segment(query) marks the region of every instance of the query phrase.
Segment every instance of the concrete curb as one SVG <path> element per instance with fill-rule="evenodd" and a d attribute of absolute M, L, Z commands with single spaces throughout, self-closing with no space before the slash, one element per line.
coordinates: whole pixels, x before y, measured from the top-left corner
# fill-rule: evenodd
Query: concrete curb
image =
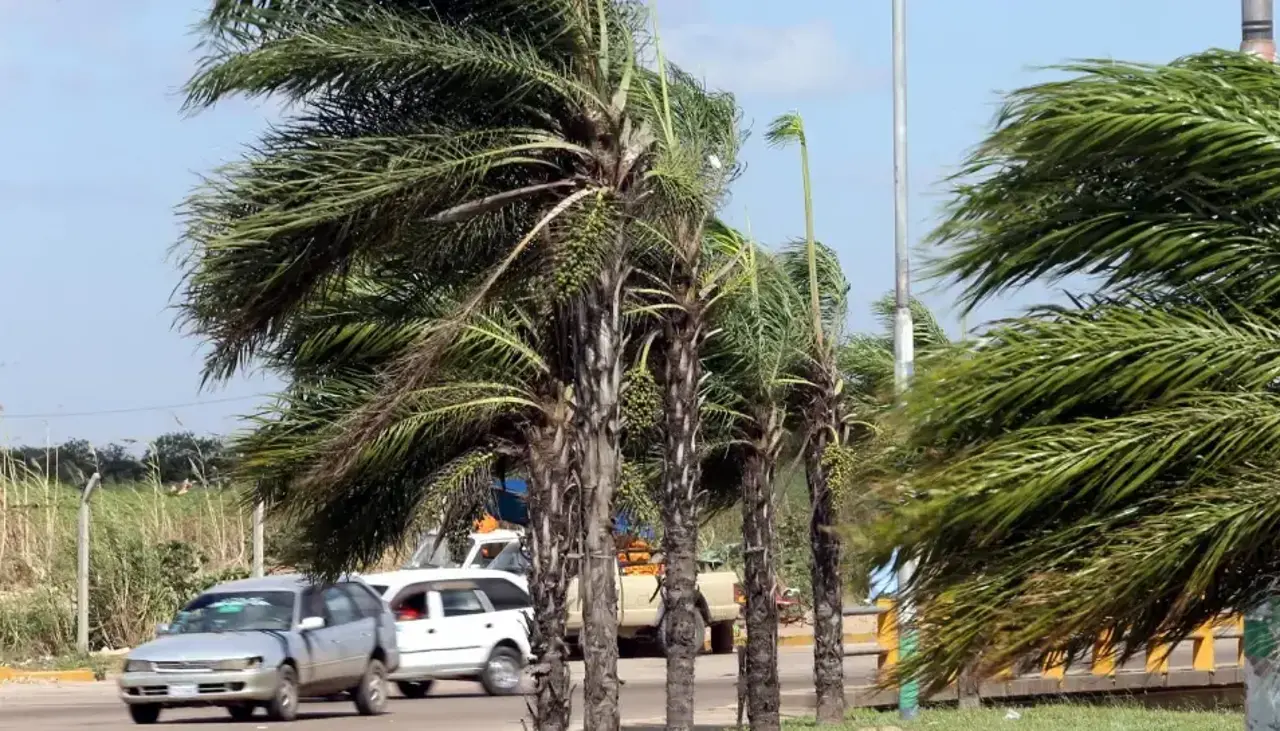
<path fill-rule="evenodd" d="M 32 671 L 8 667 L 0 666 L 0 684 L 5 683 L 65 682 L 93 682 L 97 680 L 94 671 L 88 668 L 54 671 Z"/>
<path fill-rule="evenodd" d="M 814 645 L 814 639 L 812 634 L 779 636 L 779 647 L 805 647 Z M 874 643 L 878 641 L 877 636 L 873 633 L 846 633 L 843 637 L 844 645 L 857 644 Z"/>

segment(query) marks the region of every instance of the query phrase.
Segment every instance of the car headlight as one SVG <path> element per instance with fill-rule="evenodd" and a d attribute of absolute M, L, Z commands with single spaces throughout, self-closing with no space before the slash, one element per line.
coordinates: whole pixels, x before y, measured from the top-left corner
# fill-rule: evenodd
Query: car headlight
<path fill-rule="evenodd" d="M 150 661 L 140 660 L 127 660 L 124 667 L 124 672 L 128 673 L 137 672 L 153 672 L 153 665 Z"/>
<path fill-rule="evenodd" d="M 229 660 L 225 660 L 218 662 L 215 669 L 219 671 L 239 671 L 256 669 L 262 665 L 263 661 L 263 657 L 252 657 Z"/>

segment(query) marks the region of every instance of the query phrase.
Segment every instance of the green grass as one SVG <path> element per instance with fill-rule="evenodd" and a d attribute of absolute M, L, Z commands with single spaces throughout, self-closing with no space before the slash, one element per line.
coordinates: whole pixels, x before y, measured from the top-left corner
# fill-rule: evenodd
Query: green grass
<path fill-rule="evenodd" d="M 1180 711 L 1147 709 L 1128 704 L 1102 705 L 1062 704 L 1017 709 L 1018 719 L 1006 718 L 1007 708 L 988 708 L 976 711 L 924 710 L 916 721 L 909 723 L 902 722 L 895 713 L 856 712 L 839 731 L 989 731 L 993 729 L 1006 729 L 1010 731 L 1239 731 L 1243 726 L 1243 715 L 1237 711 Z M 812 721 L 798 721 L 783 725 L 790 731 L 818 728 Z"/>

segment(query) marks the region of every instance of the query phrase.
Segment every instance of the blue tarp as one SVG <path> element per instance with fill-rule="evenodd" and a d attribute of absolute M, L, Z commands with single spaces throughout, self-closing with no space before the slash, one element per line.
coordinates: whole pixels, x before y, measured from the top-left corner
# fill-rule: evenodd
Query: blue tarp
<path fill-rule="evenodd" d="M 493 503 L 491 507 L 492 514 L 500 521 L 528 527 L 528 512 L 526 498 L 528 489 L 526 481 L 519 479 L 507 479 L 495 483 L 493 489 Z M 616 516 L 615 521 L 615 529 L 619 532 L 632 532 L 645 537 L 653 538 L 653 530 L 649 527 L 632 526 L 624 516 Z"/>

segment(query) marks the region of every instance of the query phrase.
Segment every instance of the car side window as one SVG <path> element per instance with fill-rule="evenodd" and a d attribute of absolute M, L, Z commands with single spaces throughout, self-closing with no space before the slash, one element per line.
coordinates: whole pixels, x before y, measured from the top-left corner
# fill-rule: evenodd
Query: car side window
<path fill-rule="evenodd" d="M 378 617 L 382 614 L 383 608 L 381 599 L 373 594 L 367 587 L 357 583 L 345 583 L 341 585 L 353 600 L 361 617 L 374 618 Z"/>
<path fill-rule="evenodd" d="M 518 610 L 532 607 L 531 597 L 515 583 L 501 579 L 478 579 L 475 584 L 483 591 L 496 611 Z"/>
<path fill-rule="evenodd" d="M 360 616 L 354 603 L 345 591 L 340 586 L 328 586 L 323 593 L 323 597 L 326 613 L 326 621 L 329 626 L 336 626 L 346 624 L 356 621 Z"/>
<path fill-rule="evenodd" d="M 413 621 L 429 618 L 429 610 L 427 598 L 428 590 L 424 585 L 417 585 L 402 591 L 392 603 L 391 607 L 398 621 Z"/>
<path fill-rule="evenodd" d="M 507 546 L 508 542 L 490 542 L 481 545 L 472 564 L 473 568 L 487 568 L 492 562 L 502 551 Z"/>
<path fill-rule="evenodd" d="M 477 592 L 473 589 L 450 589 L 446 588 L 439 590 L 443 607 L 444 617 L 451 617 L 466 616 L 486 613 L 486 609 Z"/>
<path fill-rule="evenodd" d="M 326 614 L 320 588 L 311 587 L 305 590 L 303 595 L 300 616 L 303 620 L 309 617 L 320 617 L 324 618 Z"/>

